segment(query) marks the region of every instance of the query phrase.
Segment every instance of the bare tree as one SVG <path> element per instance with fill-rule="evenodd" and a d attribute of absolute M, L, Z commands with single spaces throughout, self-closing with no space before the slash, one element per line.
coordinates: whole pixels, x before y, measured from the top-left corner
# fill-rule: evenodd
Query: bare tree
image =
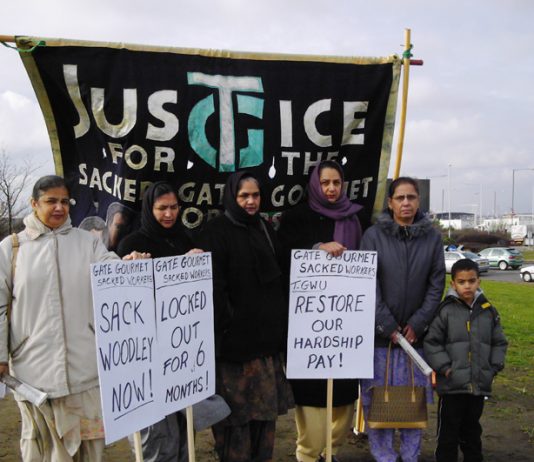
<path fill-rule="evenodd" d="M 12 158 L 8 156 L 3 148 L 0 155 L 0 231 L 3 234 L 11 234 L 14 229 L 14 221 L 27 207 L 27 203 L 24 202 L 21 195 L 28 185 L 28 181 L 31 180 L 32 173 L 38 168 L 33 166 L 27 161 L 20 165 L 16 165 Z"/>

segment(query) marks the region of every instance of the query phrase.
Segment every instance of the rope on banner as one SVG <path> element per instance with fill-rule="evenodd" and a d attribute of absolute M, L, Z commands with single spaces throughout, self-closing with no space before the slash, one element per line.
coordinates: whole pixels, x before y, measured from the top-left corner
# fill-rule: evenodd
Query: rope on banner
<path fill-rule="evenodd" d="M 413 48 L 413 44 L 410 44 L 408 49 L 406 49 L 403 53 L 403 59 L 409 59 L 414 56 L 413 55 L 411 52 L 411 51 Z M 410 64 L 412 64 L 411 62 Z"/>
<path fill-rule="evenodd" d="M 9 45 L 6 41 L 0 41 L 0 43 L 6 47 L 17 51 L 20 53 L 30 53 L 34 51 L 37 47 L 46 46 L 46 42 L 42 40 L 40 40 L 36 45 L 28 49 L 24 49 Z"/>

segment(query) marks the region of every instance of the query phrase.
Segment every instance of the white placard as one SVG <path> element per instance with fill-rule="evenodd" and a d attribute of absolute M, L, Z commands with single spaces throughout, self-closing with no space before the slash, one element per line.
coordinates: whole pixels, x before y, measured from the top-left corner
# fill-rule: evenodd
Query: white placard
<path fill-rule="evenodd" d="M 205 253 L 154 259 L 156 298 L 156 313 L 158 336 L 158 349 L 157 362 L 162 376 L 163 404 L 167 414 L 197 403 L 215 393 L 215 366 L 211 253 Z"/>
<path fill-rule="evenodd" d="M 346 251 L 339 257 L 334 257 L 321 250 L 292 250 L 290 291 L 287 372 L 288 378 L 373 378 L 373 372 L 376 283 L 376 252 L 362 251 Z"/>
<path fill-rule="evenodd" d="M 156 358 L 156 336 L 154 294 L 154 281 L 152 260 L 140 260 L 128 261 L 115 260 L 91 265 L 91 272 L 97 346 L 97 359 L 104 420 L 105 439 L 108 444 L 162 419 L 166 413 L 159 406 L 158 400 L 159 378 L 154 367 Z"/>

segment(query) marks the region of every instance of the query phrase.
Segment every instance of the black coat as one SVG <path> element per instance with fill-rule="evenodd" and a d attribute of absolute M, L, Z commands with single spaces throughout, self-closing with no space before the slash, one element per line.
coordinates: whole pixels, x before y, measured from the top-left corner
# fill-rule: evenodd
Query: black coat
<path fill-rule="evenodd" d="M 185 231 L 180 230 L 175 236 L 171 237 L 151 236 L 139 230 L 130 234 L 121 240 L 117 249 L 117 254 L 121 257 L 134 251 L 150 253 L 152 258 L 166 257 L 169 256 L 182 255 L 194 247 L 190 238 L 186 235 Z"/>
<path fill-rule="evenodd" d="M 305 249 L 311 249 L 315 244 L 329 242 L 333 240 L 335 225 L 335 221 L 312 210 L 309 206 L 307 202 L 297 205 L 293 208 L 283 213 L 280 219 L 280 226 L 278 230 L 278 236 L 282 250 L 284 259 L 282 264 L 285 273 L 289 276 L 291 250 L 300 248 Z"/>
<path fill-rule="evenodd" d="M 283 213 L 278 232 L 278 236 L 282 247 L 285 260 L 283 264 L 286 280 L 289 279 L 291 249 L 311 249 L 315 244 L 329 242 L 333 240 L 335 221 L 312 210 L 306 201 Z M 322 379 L 290 379 L 296 404 L 303 406 L 326 407 L 327 380 Z M 358 398 L 358 380 L 352 379 L 335 379 L 334 384 L 333 403 L 334 407 L 353 403 Z"/>
<path fill-rule="evenodd" d="M 258 272 L 251 245 L 249 226 L 237 223 L 225 215 L 221 215 L 208 222 L 200 237 L 200 244 L 204 250 L 212 252 L 214 293 L 214 308 L 216 357 L 225 361 L 242 362 L 256 358 L 276 355 L 285 350 L 287 326 L 287 305 L 280 270 L 278 276 L 269 281 L 261 281 Z M 269 236 L 265 236 L 265 246 L 274 245 L 274 253 L 271 248 L 267 254 L 273 259 L 271 263 L 274 268 L 278 268 L 278 256 L 280 249 L 274 232 L 269 224 L 265 222 L 265 229 Z"/>

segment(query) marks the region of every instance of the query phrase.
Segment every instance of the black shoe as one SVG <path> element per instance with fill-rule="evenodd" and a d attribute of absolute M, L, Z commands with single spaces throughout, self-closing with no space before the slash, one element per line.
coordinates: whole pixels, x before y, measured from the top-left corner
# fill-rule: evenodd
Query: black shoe
<path fill-rule="evenodd" d="M 326 462 L 326 458 L 321 455 L 318 460 L 317 462 Z M 337 457 L 333 455 L 332 458 L 332 462 L 341 462 Z"/>

